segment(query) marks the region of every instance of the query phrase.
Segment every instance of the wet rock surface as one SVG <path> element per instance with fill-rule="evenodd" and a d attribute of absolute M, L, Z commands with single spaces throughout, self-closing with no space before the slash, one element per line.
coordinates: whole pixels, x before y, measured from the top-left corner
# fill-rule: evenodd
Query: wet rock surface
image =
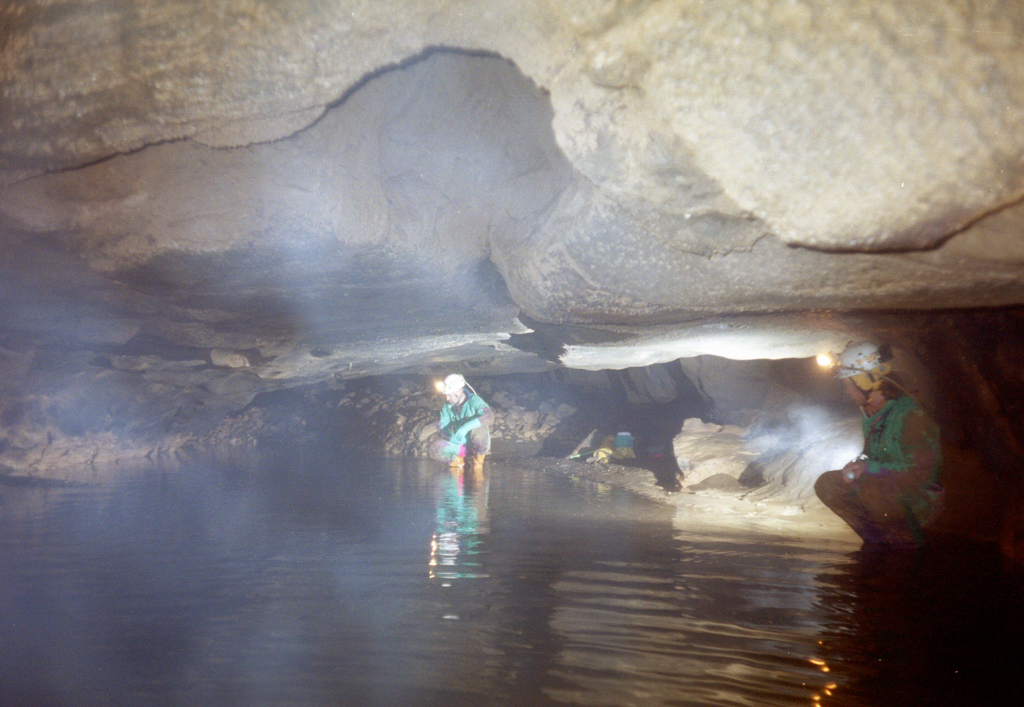
<path fill-rule="evenodd" d="M 90 416 L 86 410 L 78 421 L 67 420 L 54 398 L 41 397 L 0 410 L 4 433 L 0 437 L 0 468 L 10 473 L 51 478 L 89 477 L 89 468 L 113 464 L 160 463 L 275 448 L 329 443 L 373 457 L 427 457 L 430 443 L 437 438 L 438 415 L 443 399 L 434 387 L 434 379 L 421 377 L 391 377 L 384 379 L 366 379 L 262 394 L 233 411 L 222 407 L 205 411 L 201 405 L 189 418 L 159 420 L 157 425 L 124 428 L 107 419 Z M 582 435 L 578 430 L 594 423 L 595 416 L 580 412 L 581 399 L 552 378 L 530 376 L 489 379 L 478 385 L 497 415 L 491 432 L 494 455 L 520 457 L 541 454 L 563 454 Z"/>

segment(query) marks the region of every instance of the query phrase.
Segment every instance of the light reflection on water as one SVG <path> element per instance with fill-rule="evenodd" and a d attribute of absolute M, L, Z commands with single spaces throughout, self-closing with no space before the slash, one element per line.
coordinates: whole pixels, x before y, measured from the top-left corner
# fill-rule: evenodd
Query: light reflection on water
<path fill-rule="evenodd" d="M 982 549 L 966 545 L 905 554 L 847 554 L 827 546 L 748 536 L 694 536 L 671 525 L 671 511 L 622 493 L 500 464 L 460 477 L 426 462 L 390 463 L 381 468 L 323 457 L 316 462 L 275 462 L 244 470 L 181 469 L 172 474 L 138 473 L 99 486 L 54 488 L 0 487 L 0 705 L 123 705 L 791 705 L 990 704 L 979 694 L 1014 696 L 1022 686 L 1015 654 L 1022 626 L 1020 583 Z"/>

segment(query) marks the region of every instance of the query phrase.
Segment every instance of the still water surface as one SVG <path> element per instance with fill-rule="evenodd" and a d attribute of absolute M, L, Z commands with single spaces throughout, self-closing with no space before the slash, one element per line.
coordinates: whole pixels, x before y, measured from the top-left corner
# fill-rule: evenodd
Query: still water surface
<path fill-rule="evenodd" d="M 513 705 L 946 705 L 1020 704 L 1024 617 L 1021 583 L 987 548 L 953 544 L 916 553 L 864 553 L 771 537 L 694 535 L 672 525 L 670 510 L 621 492 L 503 464 L 493 464 L 483 478 L 456 478 L 433 462 L 369 463 L 322 457 L 316 460 L 265 461 L 249 468 L 188 469 L 169 474 L 139 471 L 95 485 L 55 488 L 0 485 L 0 705 L 309 705 L 410 706 Z"/>

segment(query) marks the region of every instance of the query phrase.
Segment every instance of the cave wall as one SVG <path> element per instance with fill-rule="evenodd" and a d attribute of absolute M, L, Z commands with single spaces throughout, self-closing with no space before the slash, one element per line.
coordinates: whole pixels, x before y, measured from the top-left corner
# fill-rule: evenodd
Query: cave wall
<path fill-rule="evenodd" d="M 283 3 L 225 0 L 200 6 L 186 0 L 107 0 L 87 4 L 36 0 L 4 8 L 5 107 L 0 152 L 7 182 L 34 173 L 77 166 L 149 145 L 187 138 L 207 145 L 237 147 L 282 139 L 309 125 L 369 77 L 436 46 L 486 52 L 506 58 L 552 95 L 555 139 L 575 168 L 600 190 L 636 213 L 643 204 L 670 216 L 754 217 L 785 242 L 839 249 L 935 245 L 965 223 L 1020 198 L 1021 99 L 1024 75 L 1020 60 L 1024 10 L 1012 0 L 975 5 L 941 0 L 915 3 L 805 2 L 667 2 L 663 0 L 586 0 L 569 5 L 551 0 L 435 2 L 304 1 Z M 680 229 L 670 237 L 680 245 L 715 249 L 700 233 Z"/>
<path fill-rule="evenodd" d="M 203 8 L 181 1 L 108 1 L 89 4 L 26 2 L 5 11 L 5 84 L 0 163 L 8 187 L 0 195 L 5 230 L 36 249 L 41 241 L 85 260 L 84 267 L 136 283 L 162 277 L 169 293 L 218 288 L 188 275 L 206 269 L 244 296 L 254 290 L 278 294 L 277 309 L 299 309 L 304 296 L 293 277 L 353 278 L 343 260 L 383 280 L 434 279 L 445 264 L 462 273 L 483 259 L 495 267 L 517 307 L 542 322 L 650 323 L 706 314 L 853 307 L 879 308 L 999 305 L 1021 301 L 1021 95 L 1020 7 L 1011 1 L 974 7 L 936 0 L 909 8 L 893 3 L 866 9 L 859 3 L 636 2 L 514 3 L 293 2 L 282 4 L 227 0 Z"/>
<path fill-rule="evenodd" d="M 975 4 L 944 0 L 914 3 L 604 0 L 333 1 L 27 0 L 0 6 L 0 411 L 5 456 L 30 450 L 19 469 L 145 454 L 194 435 L 208 437 L 262 395 L 390 374 L 429 375 L 454 368 L 482 376 L 558 370 L 615 371 L 627 397 L 665 395 L 678 360 L 762 361 L 691 379 L 708 415 L 739 422 L 776 395 L 760 373 L 740 387 L 736 382 L 770 359 L 805 358 L 869 335 L 897 343 L 942 380 L 935 402 L 954 438 L 988 449 L 980 478 L 1011 476 L 1019 450 L 1019 351 L 1016 320 L 1024 292 L 1024 6 L 1011 0 Z"/>

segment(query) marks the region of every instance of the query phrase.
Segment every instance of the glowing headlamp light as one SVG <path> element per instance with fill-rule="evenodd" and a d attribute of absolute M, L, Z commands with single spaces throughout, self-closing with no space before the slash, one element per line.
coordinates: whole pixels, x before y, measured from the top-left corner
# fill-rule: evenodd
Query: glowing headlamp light
<path fill-rule="evenodd" d="M 880 388 L 882 379 L 892 368 L 887 364 L 881 364 L 870 369 L 843 365 L 840 369 L 840 361 L 829 352 L 821 352 L 816 357 L 816 362 L 823 368 L 829 370 L 837 370 L 840 378 L 851 382 L 864 392 L 869 392 Z"/>

